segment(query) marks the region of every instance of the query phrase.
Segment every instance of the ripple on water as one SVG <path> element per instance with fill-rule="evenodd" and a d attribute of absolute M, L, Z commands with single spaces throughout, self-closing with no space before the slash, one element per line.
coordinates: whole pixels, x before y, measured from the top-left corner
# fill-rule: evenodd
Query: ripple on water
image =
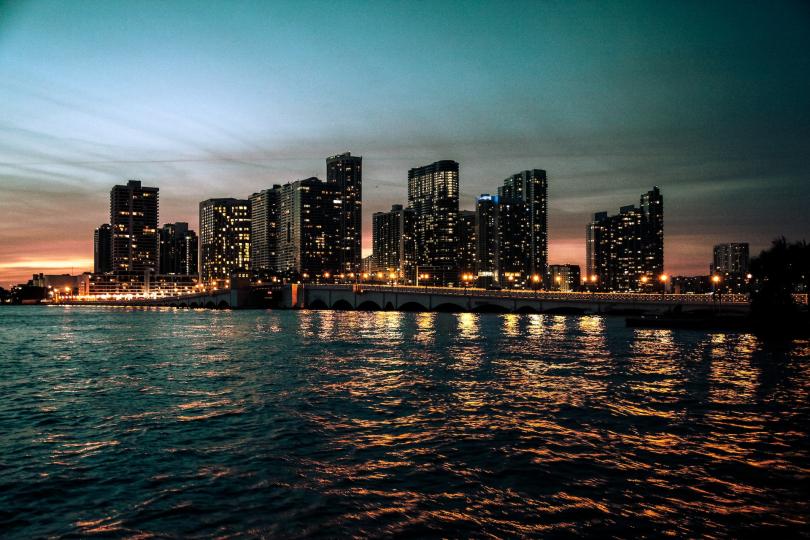
<path fill-rule="evenodd" d="M 0 381 L 0 529 L 14 537 L 65 536 L 201 537 L 224 536 L 570 536 L 743 536 L 767 533 L 792 537 L 807 531 L 810 509 L 803 490 L 810 472 L 810 341 L 775 347 L 748 334 L 722 334 L 625 328 L 622 320 L 594 316 L 512 315 L 310 311 L 288 312 L 256 311 L 236 312 L 98 308 L 2 308 L 0 314 L 5 343 Z"/>

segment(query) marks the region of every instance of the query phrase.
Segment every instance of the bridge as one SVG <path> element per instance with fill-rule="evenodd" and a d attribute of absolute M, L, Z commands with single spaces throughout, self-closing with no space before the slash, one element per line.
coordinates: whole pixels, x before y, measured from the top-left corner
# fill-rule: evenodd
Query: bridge
<path fill-rule="evenodd" d="M 727 313 L 747 313 L 750 307 L 747 295 L 729 294 L 714 299 L 711 295 L 631 293 L 554 292 L 521 290 L 490 290 L 475 288 L 459 288 L 370 285 L 328 285 L 287 285 L 288 289 L 282 292 L 280 307 L 318 309 L 472 312 L 530 313 L 566 313 L 575 314 L 598 313 L 632 314 L 668 312 L 674 310 L 683 312 L 712 310 Z"/>
<path fill-rule="evenodd" d="M 748 296 L 738 294 L 727 294 L 718 299 L 710 295 L 678 294 L 571 292 L 559 292 L 516 290 L 491 290 L 476 288 L 433 287 L 355 284 L 286 284 L 273 286 L 255 286 L 201 291 L 197 293 L 157 298 L 111 299 L 88 298 L 60 303 L 106 305 L 119 305 L 230 309 L 261 308 L 358 310 L 365 311 L 390 310 L 407 311 L 533 313 L 586 314 L 649 314 L 673 311 L 689 312 L 710 311 L 726 313 L 747 313 L 750 309 Z"/>

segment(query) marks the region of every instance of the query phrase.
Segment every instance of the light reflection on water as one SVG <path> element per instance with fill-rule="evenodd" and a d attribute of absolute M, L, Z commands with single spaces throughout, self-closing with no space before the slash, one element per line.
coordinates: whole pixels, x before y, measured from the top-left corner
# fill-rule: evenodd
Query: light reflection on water
<path fill-rule="evenodd" d="M 0 530 L 18 537 L 57 535 L 176 536 L 266 535 L 271 536 L 534 536 L 540 534 L 738 536 L 767 530 L 788 536 L 807 530 L 808 505 L 803 490 L 809 473 L 810 343 L 768 344 L 751 335 L 623 328 L 623 320 L 592 316 L 339 312 L 236 312 L 98 308 L 3 308 L 0 384 Z"/>

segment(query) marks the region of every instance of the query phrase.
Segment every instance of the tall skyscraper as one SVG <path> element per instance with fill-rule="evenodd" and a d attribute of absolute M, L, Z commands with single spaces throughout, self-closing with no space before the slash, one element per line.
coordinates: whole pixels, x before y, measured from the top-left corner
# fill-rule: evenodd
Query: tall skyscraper
<path fill-rule="evenodd" d="M 326 159 L 327 172 L 326 177 L 326 182 L 335 193 L 338 215 L 334 246 L 338 260 L 338 266 L 336 270 L 346 273 L 361 271 L 362 253 L 361 249 L 362 217 L 362 157 L 346 152 Z"/>
<path fill-rule="evenodd" d="M 101 224 L 94 232 L 94 273 L 106 273 L 111 272 L 113 267 L 112 262 L 112 227 L 108 224 Z"/>
<path fill-rule="evenodd" d="M 277 244 L 278 271 L 288 277 L 306 280 L 327 274 L 333 275 L 342 271 L 337 246 L 333 245 L 334 233 L 338 228 L 337 220 L 342 206 L 342 200 L 338 198 L 336 186 L 313 177 L 282 185 L 279 197 L 279 214 Z"/>
<path fill-rule="evenodd" d="M 278 257 L 278 243 L 280 208 L 281 193 L 282 189 L 280 185 L 274 185 L 272 189 L 267 189 L 254 194 L 250 197 L 251 211 L 251 266 L 254 274 L 258 277 L 275 274 L 279 272 Z"/>
<path fill-rule="evenodd" d="M 749 243 L 724 243 L 715 245 L 713 251 L 713 263 L 711 266 L 711 273 L 743 275 L 749 273 Z"/>
<path fill-rule="evenodd" d="M 500 272 L 515 275 L 517 281 L 528 282 L 533 275 L 544 277 L 547 273 L 547 180 L 546 171 L 538 169 L 522 171 L 507 178 L 499 189 L 499 242 Z"/>
<path fill-rule="evenodd" d="M 159 274 L 198 275 L 198 239 L 196 231 L 190 230 L 187 222 L 178 222 L 163 225 L 159 232 Z"/>
<path fill-rule="evenodd" d="M 155 272 L 158 268 L 158 236 L 157 232 L 158 216 L 158 187 L 143 187 L 139 180 L 131 180 L 125 185 L 117 185 L 112 188 L 110 196 L 110 222 L 112 229 L 112 263 L 114 272 L 133 273 L 142 273 L 148 270 Z"/>
<path fill-rule="evenodd" d="M 457 280 L 457 226 L 459 202 L 459 164 L 454 161 L 445 160 L 421 167 L 410 169 L 408 175 L 408 206 L 414 210 L 415 224 L 416 262 L 418 266 L 431 268 L 437 280 L 444 282 Z"/>
<path fill-rule="evenodd" d="M 372 226 L 372 259 L 376 268 L 387 271 L 396 271 L 401 282 L 410 283 L 415 281 L 414 211 L 401 205 L 393 205 L 389 212 L 377 212 L 373 215 Z"/>
<path fill-rule="evenodd" d="M 207 283 L 228 280 L 235 274 L 241 277 L 249 276 L 250 260 L 250 240 L 251 218 L 250 201 L 231 198 L 219 198 L 202 201 L 199 206 L 200 240 L 200 259 L 199 268 L 202 281 Z"/>
<path fill-rule="evenodd" d="M 458 216 L 457 228 L 458 246 L 458 255 L 457 268 L 461 274 L 475 274 L 476 270 L 477 244 L 476 215 L 476 211 L 460 210 Z"/>
<path fill-rule="evenodd" d="M 631 205 L 621 207 L 619 215 L 608 216 L 607 212 L 598 212 L 588 226 L 586 232 L 586 280 L 604 290 L 619 291 L 638 290 L 653 285 L 664 271 L 663 254 L 663 199 L 658 188 L 655 188 L 641 196 L 641 204 L 639 208 Z"/>

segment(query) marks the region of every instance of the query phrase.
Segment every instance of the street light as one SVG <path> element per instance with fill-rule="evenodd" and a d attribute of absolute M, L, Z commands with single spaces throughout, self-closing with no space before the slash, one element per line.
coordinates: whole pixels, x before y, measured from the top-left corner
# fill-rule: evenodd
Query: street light
<path fill-rule="evenodd" d="M 668 280 L 669 280 L 669 276 L 666 274 L 660 274 L 659 279 L 662 284 L 662 296 L 666 293 L 666 289 Z"/>
<path fill-rule="evenodd" d="M 712 290 L 713 296 L 715 301 L 720 302 L 720 294 L 717 288 L 721 281 L 721 277 L 716 274 L 711 277 L 712 286 Z"/>
<path fill-rule="evenodd" d="M 466 273 L 461 276 L 461 278 L 464 286 L 465 292 L 466 295 L 468 284 L 469 286 L 469 281 L 473 278 L 472 274 Z"/>

